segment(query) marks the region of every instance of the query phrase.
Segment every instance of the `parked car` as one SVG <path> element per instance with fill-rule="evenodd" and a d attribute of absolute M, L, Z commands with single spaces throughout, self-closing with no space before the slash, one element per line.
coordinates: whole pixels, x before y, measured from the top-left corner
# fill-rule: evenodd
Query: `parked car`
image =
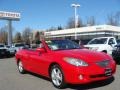
<path fill-rule="evenodd" d="M 0 44 L 0 57 L 5 57 L 3 56 L 8 57 L 9 57 L 10 54 L 8 50 L 5 46 L 4 44 Z"/>
<path fill-rule="evenodd" d="M 83 47 L 85 47 L 91 50 L 93 50 L 107 53 L 111 55 L 112 53 L 113 48 L 116 44 L 117 46 L 117 43 L 116 38 L 112 37 L 97 37 L 99 38 L 94 38 L 88 42 L 88 44 Z"/>
<path fill-rule="evenodd" d="M 112 52 L 112 55 L 115 61 L 120 64 L 120 43 L 118 44 L 114 47 L 114 48 Z"/>
<path fill-rule="evenodd" d="M 12 46 L 6 45 L 7 50 L 9 51 L 10 55 L 15 55 L 16 49 Z"/>
<path fill-rule="evenodd" d="M 81 40 L 71 40 L 74 42 L 80 45 L 81 48 L 85 48 Z"/>
<path fill-rule="evenodd" d="M 15 52 L 19 51 L 19 50 L 24 48 L 25 46 L 25 44 L 21 43 L 15 43 L 15 45 L 14 43 L 12 47 L 15 48 Z"/>
<path fill-rule="evenodd" d="M 25 49 L 19 50 L 16 54 L 16 61 L 18 68 L 19 72 L 23 74 L 24 73 L 27 71 L 28 71 L 50 78 L 53 84 L 56 88 L 63 88 L 67 83 L 74 84 L 83 84 L 90 83 L 96 81 L 105 80 L 112 77 L 116 70 L 116 64 L 112 57 L 106 54 L 101 52 L 97 52 L 86 49 L 81 49 L 80 46 L 72 41 L 68 40 L 50 40 L 48 41 L 41 41 L 41 47 L 36 48 L 32 49 Z"/>

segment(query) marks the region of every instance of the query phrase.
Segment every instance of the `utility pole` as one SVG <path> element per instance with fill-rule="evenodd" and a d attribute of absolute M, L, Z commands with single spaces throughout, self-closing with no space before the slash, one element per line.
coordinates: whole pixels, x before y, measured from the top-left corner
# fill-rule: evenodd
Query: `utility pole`
<path fill-rule="evenodd" d="M 72 7 L 74 7 L 74 15 L 75 23 L 74 21 L 75 25 L 75 41 L 77 38 L 77 34 L 76 29 L 78 25 L 78 19 L 77 8 L 81 6 L 78 4 L 71 4 Z"/>
<path fill-rule="evenodd" d="M 12 46 L 12 21 L 10 20 L 6 21 L 8 22 L 7 26 L 8 30 L 8 45 L 11 46 Z"/>

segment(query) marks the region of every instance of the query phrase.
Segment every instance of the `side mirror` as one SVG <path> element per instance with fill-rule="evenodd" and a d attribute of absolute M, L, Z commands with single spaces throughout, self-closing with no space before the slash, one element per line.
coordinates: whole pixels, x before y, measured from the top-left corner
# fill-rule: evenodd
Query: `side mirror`
<path fill-rule="evenodd" d="M 41 53 L 45 53 L 47 51 L 43 48 L 38 48 L 35 50 Z"/>
<path fill-rule="evenodd" d="M 110 45 L 114 43 L 110 42 L 109 42 Z"/>

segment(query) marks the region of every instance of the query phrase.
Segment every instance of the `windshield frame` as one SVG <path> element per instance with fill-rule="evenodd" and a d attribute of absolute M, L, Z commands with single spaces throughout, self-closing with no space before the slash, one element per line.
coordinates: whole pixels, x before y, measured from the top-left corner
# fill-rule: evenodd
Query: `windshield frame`
<path fill-rule="evenodd" d="M 80 45 L 73 41 L 66 39 L 64 40 L 47 40 L 45 41 L 49 49 L 53 51 L 66 50 L 77 49 L 81 49 Z M 60 43 L 60 42 L 63 43 L 62 41 L 66 41 L 75 45 L 77 46 L 73 48 L 61 48 L 53 49 L 51 48 L 49 43 L 48 42 L 48 41 L 52 42 L 53 46 L 54 44 L 55 46 L 55 42 L 53 41 L 57 41 L 59 42 L 57 43 L 56 44 L 61 45 L 59 44 L 57 44 Z"/>
<path fill-rule="evenodd" d="M 22 44 L 15 44 L 15 47 L 24 47 L 25 45 L 21 43 Z"/>
<path fill-rule="evenodd" d="M 103 44 L 107 44 L 107 38 L 96 38 L 92 39 L 92 40 L 88 42 L 88 45 L 94 44 Z M 102 42 L 99 40 L 103 40 L 104 40 L 104 42 L 102 41 L 104 43 L 97 43 L 98 41 L 96 41 L 96 43 L 95 42 L 95 40 L 98 40 L 100 41 L 98 42 Z M 94 43 L 93 42 L 94 40 Z"/>

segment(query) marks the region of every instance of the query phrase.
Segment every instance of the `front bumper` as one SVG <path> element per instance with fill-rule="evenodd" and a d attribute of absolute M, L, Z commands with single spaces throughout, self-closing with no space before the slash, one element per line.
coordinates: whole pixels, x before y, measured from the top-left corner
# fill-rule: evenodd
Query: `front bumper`
<path fill-rule="evenodd" d="M 65 73 L 65 80 L 67 83 L 74 84 L 85 84 L 90 83 L 96 81 L 104 80 L 112 77 L 116 70 L 116 66 L 117 65 L 113 64 L 109 66 L 104 68 L 102 67 L 100 67 L 96 65 L 91 65 L 87 67 L 83 67 L 73 68 L 69 68 L 69 70 L 66 70 Z M 110 73 L 108 70 L 107 72 L 107 69 L 111 69 Z"/>
<path fill-rule="evenodd" d="M 9 50 L 10 54 L 15 54 L 15 51 L 10 51 Z"/>
<path fill-rule="evenodd" d="M 0 50 L 0 56 L 7 56 L 9 53 L 7 50 Z"/>

